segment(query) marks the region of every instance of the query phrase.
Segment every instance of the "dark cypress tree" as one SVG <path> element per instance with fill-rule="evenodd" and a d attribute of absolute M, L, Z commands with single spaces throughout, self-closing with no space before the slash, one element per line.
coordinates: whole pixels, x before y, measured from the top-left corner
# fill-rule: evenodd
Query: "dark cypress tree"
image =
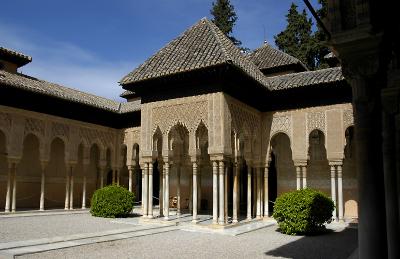
<path fill-rule="evenodd" d="M 241 45 L 241 41 L 237 40 L 232 34 L 233 28 L 237 20 L 237 16 L 235 12 L 234 7 L 230 2 L 229 0 L 216 0 L 216 1 L 212 3 L 212 7 L 211 11 L 210 11 L 213 17 L 212 21 L 213 21 L 216 26 L 229 38 L 230 38 L 235 45 L 239 46 Z"/>
<path fill-rule="evenodd" d="M 295 57 L 302 61 L 306 65 L 311 69 L 315 69 L 315 42 L 312 36 L 312 24 L 311 19 L 307 19 L 307 14 L 305 10 L 301 13 L 297 12 L 297 7 L 293 2 L 287 15 L 286 15 L 288 24 L 285 30 L 274 36 L 275 42 L 278 48 L 286 53 Z"/>
<path fill-rule="evenodd" d="M 317 25 L 318 30 L 314 33 L 315 45 L 315 52 L 316 64 L 318 69 L 325 68 L 329 67 L 324 57 L 326 55 L 330 52 L 329 48 L 324 44 L 322 43 L 327 40 L 326 34 L 321 27 Z M 320 3 L 321 7 L 317 12 L 318 16 L 323 20 L 327 15 L 327 0 L 319 0 L 319 5 Z"/>

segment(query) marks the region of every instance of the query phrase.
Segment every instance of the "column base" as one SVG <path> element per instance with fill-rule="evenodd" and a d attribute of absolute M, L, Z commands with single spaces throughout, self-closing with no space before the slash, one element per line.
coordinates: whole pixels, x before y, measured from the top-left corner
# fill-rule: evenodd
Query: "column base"
<path fill-rule="evenodd" d="M 44 211 L 44 208 L 40 208 L 39 211 Z"/>
<path fill-rule="evenodd" d="M 155 217 L 152 215 L 148 215 L 147 218 L 149 219 L 153 219 Z"/>
<path fill-rule="evenodd" d="M 84 207 L 83 205 L 81 209 L 86 209 L 85 205 Z"/>
<path fill-rule="evenodd" d="M 164 216 L 164 220 L 169 220 L 169 216 Z"/>
<path fill-rule="evenodd" d="M 192 219 L 191 223 L 192 222 L 194 224 L 198 224 L 199 220 L 197 219 Z"/>
<path fill-rule="evenodd" d="M 3 212 L 7 213 L 10 213 L 10 210 L 6 210 Z"/>
<path fill-rule="evenodd" d="M 237 219 L 233 219 L 232 222 L 234 224 L 238 223 L 238 220 Z"/>
<path fill-rule="evenodd" d="M 252 217 L 251 216 L 247 216 L 247 220 L 252 220 Z"/>

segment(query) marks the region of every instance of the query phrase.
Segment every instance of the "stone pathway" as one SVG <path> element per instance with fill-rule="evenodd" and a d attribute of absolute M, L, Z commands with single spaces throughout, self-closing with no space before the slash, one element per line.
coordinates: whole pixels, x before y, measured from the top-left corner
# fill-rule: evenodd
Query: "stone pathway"
<path fill-rule="evenodd" d="M 0 258 L 106 258 L 115 257 L 114 253 L 122 258 L 132 258 L 132 251 L 133 247 L 137 258 L 175 258 L 177 254 L 170 251 L 184 251 L 178 253 L 180 258 L 242 258 L 275 257 L 275 254 L 284 254 L 292 250 L 290 245 L 288 250 L 280 250 L 279 247 L 285 247 L 291 244 L 304 243 L 310 245 L 319 244 L 323 248 L 327 244 L 323 242 L 339 243 L 346 249 L 337 254 L 346 255 L 345 257 L 321 257 L 320 254 L 325 254 L 329 249 L 322 250 L 318 247 L 313 246 L 314 250 L 309 257 L 277 257 L 282 258 L 347 258 L 356 247 L 356 230 L 351 230 L 347 224 L 339 223 L 330 224 L 333 233 L 316 237 L 291 237 L 276 232 L 276 223 L 272 220 L 254 220 L 250 222 L 243 221 L 234 227 L 211 226 L 212 218 L 208 215 L 199 215 L 199 222 L 193 225 L 191 215 L 185 214 L 180 216 L 172 215 L 168 221 L 161 219 L 146 220 L 140 217 L 136 217 L 117 219 L 108 219 L 92 217 L 87 211 L 72 211 L 68 214 L 64 211 L 49 211 L 45 213 L 41 212 L 19 213 L 11 215 L 0 215 Z M 188 241 L 194 239 L 190 244 L 192 251 L 182 245 L 189 245 Z M 157 249 L 151 249 L 146 253 L 147 248 L 156 245 Z M 202 251 L 211 249 L 214 253 Z M 259 253 L 263 248 L 266 253 Z M 202 256 L 196 256 L 195 251 Z M 210 239 L 215 243 L 209 244 Z M 127 254 L 120 253 L 124 250 Z M 310 243 L 310 239 L 316 239 Z M 303 247 L 298 248 L 301 252 Z M 97 251 L 102 251 L 101 255 Z M 341 236 L 342 240 L 337 239 Z"/>

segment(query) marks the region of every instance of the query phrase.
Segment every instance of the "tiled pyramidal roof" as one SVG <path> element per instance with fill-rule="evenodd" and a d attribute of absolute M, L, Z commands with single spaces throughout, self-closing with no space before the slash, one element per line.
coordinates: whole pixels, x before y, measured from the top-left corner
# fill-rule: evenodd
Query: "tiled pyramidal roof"
<path fill-rule="evenodd" d="M 307 86 L 314 86 L 324 84 L 341 82 L 345 80 L 340 67 L 333 67 L 335 68 L 330 68 L 313 71 L 308 71 L 288 74 L 270 77 L 268 79 L 269 83 L 273 90 L 282 90 Z"/>
<path fill-rule="evenodd" d="M 19 74 L 15 74 L 0 70 L 0 87 L 11 87 L 29 91 L 54 97 L 73 102 L 80 103 L 94 107 L 107 110 L 112 112 L 121 113 L 131 112 L 140 110 L 140 103 L 122 103 L 87 93 L 81 91 L 45 81 Z"/>
<path fill-rule="evenodd" d="M 259 48 L 255 50 L 249 55 L 249 59 L 261 70 L 274 68 L 292 65 L 297 65 L 302 66 L 306 71 L 307 69 L 303 63 L 298 59 L 279 50 L 272 47 L 267 43 L 263 43 L 265 44 Z"/>
<path fill-rule="evenodd" d="M 219 28 L 206 18 L 202 18 L 199 22 L 194 25 L 177 38 L 173 40 L 163 48 L 126 76 L 120 81 L 121 85 L 125 85 L 139 82 L 147 80 L 209 67 L 225 64 L 236 66 L 249 76 L 266 88 L 270 88 L 265 77 L 257 67 L 242 54 L 229 38 L 227 38 Z"/>

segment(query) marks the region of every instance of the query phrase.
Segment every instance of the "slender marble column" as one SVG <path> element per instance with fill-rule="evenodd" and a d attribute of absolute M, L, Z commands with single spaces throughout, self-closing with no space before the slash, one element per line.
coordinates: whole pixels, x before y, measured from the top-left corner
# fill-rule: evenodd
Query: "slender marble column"
<path fill-rule="evenodd" d="M 142 211 L 144 211 L 144 207 L 145 195 L 145 172 L 146 170 L 144 165 L 144 168 L 142 170 L 141 187 L 141 205 Z"/>
<path fill-rule="evenodd" d="M 193 196 L 192 194 L 193 200 L 193 218 L 192 222 L 197 222 L 197 208 L 198 210 L 197 201 L 198 196 L 197 189 L 198 185 L 197 184 L 197 163 L 195 162 L 193 162 Z"/>
<path fill-rule="evenodd" d="M 213 161 L 212 163 L 213 171 L 213 224 L 217 224 L 218 222 L 218 163 L 217 161 Z"/>
<path fill-rule="evenodd" d="M 234 172 L 233 191 L 233 211 L 232 222 L 237 224 L 238 220 L 238 183 L 239 167 L 239 163 L 235 163 Z"/>
<path fill-rule="evenodd" d="M 116 172 L 117 178 L 116 182 L 119 187 L 120 184 L 120 171 L 122 171 L 117 169 Z"/>
<path fill-rule="evenodd" d="M 165 219 L 169 219 L 169 170 L 170 166 L 168 162 L 166 162 L 165 165 L 165 200 L 165 210 L 164 217 Z"/>
<path fill-rule="evenodd" d="M 188 203 L 189 203 L 188 205 L 189 209 L 189 213 L 192 212 L 193 204 L 193 177 L 190 177 L 189 182 L 189 199 Z"/>
<path fill-rule="evenodd" d="M 333 200 L 335 207 L 334 209 L 332 218 L 337 219 L 336 212 L 336 204 L 337 206 L 336 199 L 336 185 L 335 166 L 333 165 L 331 165 L 331 199 Z"/>
<path fill-rule="evenodd" d="M 86 209 L 86 176 L 83 176 L 82 196 L 82 209 Z"/>
<path fill-rule="evenodd" d="M 296 166 L 296 189 L 299 190 L 301 189 L 301 168 L 300 166 Z"/>
<path fill-rule="evenodd" d="M 224 165 L 224 161 L 219 161 L 219 224 L 223 225 L 225 222 L 224 214 L 225 208 L 225 200 L 224 193 L 225 189 L 224 186 L 225 178 L 224 176 L 225 172 Z"/>
<path fill-rule="evenodd" d="M 64 209 L 67 210 L 69 209 L 69 199 L 70 193 L 69 195 L 70 185 L 70 167 L 69 165 L 66 171 L 66 177 L 65 194 L 65 205 Z"/>
<path fill-rule="evenodd" d="M 247 167 L 247 219 L 250 220 L 251 220 L 251 205 L 252 197 L 251 193 L 252 191 L 251 189 L 252 185 L 251 181 L 252 177 L 251 171 L 251 167 L 249 164 Z"/>
<path fill-rule="evenodd" d="M 163 217 L 164 215 L 164 205 L 163 198 L 164 194 L 163 193 L 165 188 L 165 184 L 164 180 L 165 178 L 163 165 L 159 164 L 159 217 Z"/>
<path fill-rule="evenodd" d="M 177 166 L 177 214 L 178 216 L 181 215 L 181 201 L 180 186 L 181 188 L 180 183 L 180 179 L 181 175 L 180 168 L 181 170 L 179 163 Z"/>
<path fill-rule="evenodd" d="M 259 166 L 257 169 L 256 167 L 257 181 L 257 203 L 256 216 L 258 219 L 261 218 L 261 169 Z"/>
<path fill-rule="evenodd" d="M 303 185 L 302 187 L 303 189 L 307 188 L 307 166 L 304 166 L 302 167 L 303 179 L 302 178 L 303 182 L 302 181 Z"/>
<path fill-rule="evenodd" d="M 72 170 L 72 167 L 71 169 L 70 184 L 70 197 L 69 202 L 70 202 L 69 207 L 72 211 L 73 207 L 73 202 L 74 186 L 74 178 Z"/>
<path fill-rule="evenodd" d="M 133 191 L 132 184 L 132 182 L 133 168 L 134 167 L 130 166 L 128 168 L 129 180 L 129 185 L 128 183 L 129 188 L 130 193 L 131 192 Z"/>
<path fill-rule="evenodd" d="M 252 217 L 256 218 L 257 201 L 257 168 L 255 167 L 253 167 L 253 172 L 252 176 L 253 180 L 253 187 L 254 187 L 252 195 L 252 205 L 253 203 L 252 210 Z"/>
<path fill-rule="evenodd" d="M 115 179 L 116 181 L 116 171 L 113 167 L 112 172 L 112 184 L 115 184 L 116 183 Z"/>
<path fill-rule="evenodd" d="M 149 164 L 149 172 L 148 179 L 149 183 L 148 194 L 149 192 L 148 199 L 149 199 L 148 201 L 149 205 L 148 210 L 148 216 L 149 218 L 153 218 L 153 164 L 151 161 Z"/>
<path fill-rule="evenodd" d="M 142 198 L 143 208 L 143 217 L 147 217 L 148 215 L 148 180 L 149 172 L 148 174 L 149 168 L 149 164 L 147 163 L 145 163 L 144 173 L 144 177 L 143 194 Z"/>
<path fill-rule="evenodd" d="M 198 169 L 198 173 L 197 171 L 198 174 L 197 181 L 198 179 L 197 183 L 198 181 L 198 191 L 197 189 L 198 195 L 198 210 L 202 209 L 201 208 L 201 168 L 199 165 Z"/>
<path fill-rule="evenodd" d="M 104 173 L 106 170 L 106 168 L 105 167 L 101 167 L 100 170 L 100 188 L 103 188 L 104 186 Z"/>
<path fill-rule="evenodd" d="M 225 223 L 228 223 L 228 165 L 225 166 L 224 181 L 224 219 Z"/>
<path fill-rule="evenodd" d="M 16 195 L 17 185 L 16 187 L 17 183 L 17 165 L 15 164 L 14 170 L 13 185 L 12 202 L 12 212 L 15 212 L 16 210 Z"/>
<path fill-rule="evenodd" d="M 338 214 L 339 220 L 343 220 L 344 216 L 343 211 L 343 196 L 342 179 L 342 165 L 338 165 L 337 168 L 338 186 Z"/>
<path fill-rule="evenodd" d="M 264 217 L 268 217 L 269 215 L 269 203 L 268 186 L 268 180 L 269 168 L 267 167 L 265 167 L 264 176 Z"/>
<path fill-rule="evenodd" d="M 42 211 L 44 211 L 44 206 L 45 198 L 44 200 L 45 194 L 45 173 L 46 165 L 44 164 L 42 165 L 41 180 L 41 186 L 40 203 L 39 210 Z"/>
<path fill-rule="evenodd" d="M 10 208 L 11 190 L 11 179 L 14 168 L 14 163 L 9 163 L 8 173 L 7 180 L 7 186 L 6 197 L 5 212 L 10 212 Z"/>

